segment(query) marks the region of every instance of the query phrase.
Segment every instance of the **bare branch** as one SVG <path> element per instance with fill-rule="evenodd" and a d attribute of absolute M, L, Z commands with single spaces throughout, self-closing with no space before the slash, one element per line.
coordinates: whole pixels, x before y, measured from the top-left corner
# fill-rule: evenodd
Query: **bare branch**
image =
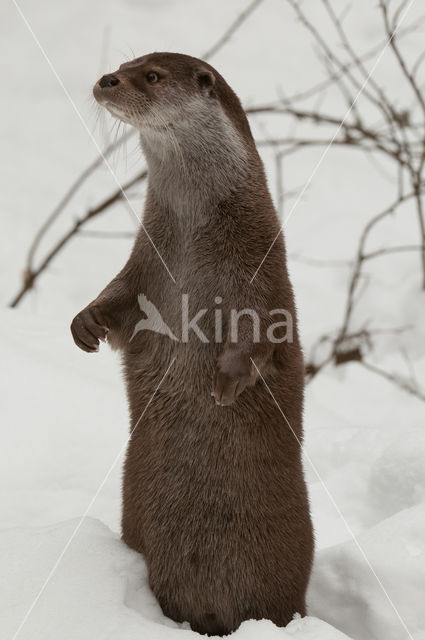
<path fill-rule="evenodd" d="M 111 206 L 121 199 L 126 190 L 147 177 L 147 171 L 143 171 L 124 185 L 122 189 L 118 189 L 111 195 L 89 211 L 75 222 L 71 228 L 53 247 L 48 253 L 37 268 L 30 271 L 26 270 L 21 288 L 12 300 L 9 306 L 13 308 L 17 306 L 26 293 L 33 288 L 34 284 L 37 279 L 45 270 L 56 256 L 73 237 L 82 230 L 80 228 L 90 220 L 104 212 Z"/>
<path fill-rule="evenodd" d="M 210 47 L 202 56 L 204 60 L 208 60 L 214 55 L 229 41 L 231 37 L 235 32 L 246 20 L 253 12 L 262 2 L 264 0 L 253 0 L 244 11 L 241 12 L 230 26 L 226 30 L 213 46 Z"/>
<path fill-rule="evenodd" d="M 387 6 L 384 0 L 379 0 L 379 4 L 382 13 L 389 44 L 396 58 L 403 73 L 415 94 L 419 105 L 420 105 L 425 117 L 425 100 L 412 74 L 409 70 L 402 54 L 401 53 L 397 43 L 396 32 L 395 33 L 396 25 L 390 23 Z M 396 20 L 398 20 L 398 16 L 400 12 L 404 7 L 403 1 L 396 13 Z"/>
<path fill-rule="evenodd" d="M 328 59 L 339 72 L 339 81 L 342 78 L 347 79 L 358 92 L 362 91 L 362 95 L 368 99 L 375 107 L 381 111 L 389 122 L 391 122 L 391 114 L 388 114 L 385 109 L 386 105 L 366 86 L 364 82 L 359 82 L 351 70 L 350 66 L 342 63 L 339 56 L 335 55 L 326 41 L 319 32 L 313 23 L 308 18 L 301 8 L 301 6 L 298 0 L 287 0 L 294 10 L 299 20 L 311 34 L 316 42 L 325 54 Z M 352 61 L 356 64 L 358 57 L 356 56 Z M 356 107 L 352 101 L 351 108 Z M 369 74 L 366 76 L 369 78 Z"/>
<path fill-rule="evenodd" d="M 425 392 L 419 388 L 418 388 L 415 380 L 410 380 L 397 374 L 393 374 L 386 371 L 369 362 L 361 361 L 359 364 L 368 370 L 380 376 L 410 394 L 423 401 L 425 401 Z"/>
<path fill-rule="evenodd" d="M 353 60 L 346 63 L 341 63 L 340 70 L 336 71 L 329 77 L 313 85 L 309 88 L 296 93 L 287 98 L 287 103 L 292 104 L 308 99 L 312 97 L 333 85 L 339 76 L 345 74 L 347 70 L 355 69 L 358 63 Z M 367 50 L 362 54 L 357 56 L 358 61 L 364 63 L 368 60 L 375 57 L 381 51 L 387 42 L 387 37 L 376 45 Z M 407 26 L 398 30 L 398 39 L 415 32 L 422 28 L 425 21 L 425 15 L 413 24 Z"/>
<path fill-rule="evenodd" d="M 390 125 L 391 127 L 394 117 L 394 111 L 390 101 L 383 90 L 374 79 L 370 73 L 366 68 L 362 60 L 355 51 L 348 37 L 340 19 L 336 14 L 330 1 L 331 0 L 322 0 L 322 4 L 324 5 L 331 20 L 334 25 L 344 47 L 355 67 L 361 71 L 363 76 L 363 80 L 368 82 L 369 86 L 374 89 L 378 98 L 377 103 L 381 109 Z"/>
<path fill-rule="evenodd" d="M 372 259 L 386 255 L 390 255 L 395 253 L 414 252 L 422 251 L 422 245 L 405 245 L 403 246 L 397 246 L 384 248 L 373 251 L 363 255 L 363 259 L 364 261 Z"/>
<path fill-rule="evenodd" d="M 103 155 L 99 155 L 80 175 L 69 188 L 56 206 L 46 219 L 36 234 L 29 249 L 27 259 L 27 270 L 31 272 L 33 267 L 33 262 L 35 254 L 42 239 L 49 228 L 62 212 L 66 206 L 74 196 L 79 189 L 98 167 L 102 165 L 105 157 L 107 157 L 115 150 L 128 140 L 130 133 L 128 132 L 112 143 L 104 150 Z"/>
<path fill-rule="evenodd" d="M 91 237 L 103 239 L 134 239 L 136 235 L 136 232 L 126 231 L 112 231 L 90 230 L 82 230 L 80 229 L 78 233 L 80 237 Z"/>
<path fill-rule="evenodd" d="M 365 259 L 364 254 L 364 248 L 370 232 L 375 226 L 385 218 L 394 212 L 399 205 L 415 197 L 415 193 L 411 193 L 399 197 L 388 207 L 371 218 L 361 234 L 358 246 L 356 258 L 348 288 L 347 299 L 342 327 L 338 337 L 340 341 L 345 339 L 354 305 L 354 298 L 356 290 L 361 274 L 362 265 Z"/>

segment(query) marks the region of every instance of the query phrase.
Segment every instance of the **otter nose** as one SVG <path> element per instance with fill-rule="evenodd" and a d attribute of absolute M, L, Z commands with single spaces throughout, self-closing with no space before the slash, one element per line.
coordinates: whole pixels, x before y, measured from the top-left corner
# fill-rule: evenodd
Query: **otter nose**
<path fill-rule="evenodd" d="M 116 86 L 120 82 L 118 78 L 113 75 L 108 74 L 110 75 L 104 75 L 100 80 L 98 84 L 102 88 Z"/>

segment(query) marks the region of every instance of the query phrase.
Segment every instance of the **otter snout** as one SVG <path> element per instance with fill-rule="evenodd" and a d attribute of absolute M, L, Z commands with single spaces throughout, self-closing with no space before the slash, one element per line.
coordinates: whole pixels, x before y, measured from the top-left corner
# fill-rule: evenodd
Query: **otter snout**
<path fill-rule="evenodd" d="M 117 102 L 118 94 L 123 87 L 123 82 L 116 74 L 105 74 L 99 79 L 93 87 L 93 95 L 98 103 L 110 110 L 108 107 Z M 117 115 L 113 113 L 112 115 Z"/>
<path fill-rule="evenodd" d="M 98 83 L 98 85 L 102 88 L 115 86 L 119 84 L 120 80 L 115 76 L 111 74 L 109 74 L 102 76 Z"/>

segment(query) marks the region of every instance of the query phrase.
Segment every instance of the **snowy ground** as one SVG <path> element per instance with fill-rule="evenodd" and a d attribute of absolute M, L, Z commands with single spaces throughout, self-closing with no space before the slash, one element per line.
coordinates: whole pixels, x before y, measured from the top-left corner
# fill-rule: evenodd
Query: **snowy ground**
<path fill-rule="evenodd" d="M 61 254 L 18 310 L 0 312 L 1 383 L 0 517 L 0 633 L 2 638 L 71 640 L 194 637 L 193 633 L 164 618 L 147 586 L 145 563 L 119 541 L 121 451 L 127 436 L 127 409 L 118 360 L 106 347 L 95 357 L 76 350 L 67 330 L 71 319 L 119 269 L 129 252 L 129 240 L 77 238 Z M 318 550 L 308 597 L 311 617 L 293 621 L 284 631 L 267 622 L 245 622 L 235 635 L 243 640 L 265 638 L 384 640 L 425 640 L 425 465 L 424 407 L 421 402 L 354 364 L 342 369 L 325 371 L 307 388 L 305 470 L 309 484 Z M 92 143 L 11 1 L 3 0 L 2 41 L 5 53 L 0 59 L 3 88 L 0 125 L 3 187 L 0 191 L 3 232 L 0 237 L 0 296 L 4 307 L 17 289 L 28 246 L 36 230 L 75 177 L 97 155 Z M 89 89 L 96 78 L 129 56 L 155 50 L 176 50 L 200 56 L 247 3 L 157 0 L 59 3 L 47 0 L 39 7 L 27 0 L 20 5 L 99 144 L 107 143 L 109 123 L 96 131 Z M 362 157 L 332 149 L 285 230 L 290 255 L 337 260 L 350 258 L 364 220 L 391 201 L 393 187 Z M 288 93 L 307 87 L 320 71 L 305 34 L 282 0 L 268 0 L 211 62 L 224 74 L 246 104 L 260 104 L 277 97 L 280 86 Z M 425 374 L 424 328 L 418 325 L 425 305 L 414 255 L 377 264 L 359 315 L 381 319 L 382 326 L 411 326 L 398 342 L 386 336 L 376 345 L 375 362 L 397 373 L 407 366 L 400 356 L 400 341 L 420 380 Z M 342 314 L 347 270 L 319 268 L 294 260 L 290 262 L 306 348 Z M 52 232 L 50 240 L 115 184 L 103 169 L 70 206 L 64 219 Z M 352 19 L 354 37 L 364 49 L 380 37 L 369 2 L 361 0 Z M 135 221 L 121 204 L 91 224 L 94 230 L 133 230 Z M 298 156 L 288 168 L 289 187 L 303 184 L 317 163 L 319 152 Z M 415 241 L 414 228 L 406 217 L 392 220 L 386 231 L 388 239 Z M 121 180 L 143 163 L 133 144 L 127 150 L 127 164 L 119 154 L 112 163 Z M 390 61 L 385 56 L 379 67 L 380 78 L 396 94 L 399 89 L 391 74 Z M 21 623 L 76 528 L 74 538 L 22 627 Z M 277 131 L 277 121 L 263 119 L 258 131 Z M 275 178 L 268 154 L 264 154 L 273 188 Z M 135 194 L 134 205 L 141 208 L 140 194 Z M 412 7 L 411 20 L 418 16 L 418 6 Z M 340 105 L 327 98 L 338 113 Z"/>

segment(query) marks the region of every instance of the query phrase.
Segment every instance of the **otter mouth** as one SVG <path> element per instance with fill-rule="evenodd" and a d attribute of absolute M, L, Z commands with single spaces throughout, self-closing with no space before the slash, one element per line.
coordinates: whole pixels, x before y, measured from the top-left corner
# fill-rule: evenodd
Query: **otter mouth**
<path fill-rule="evenodd" d="M 130 116 L 127 115 L 126 112 L 113 102 L 109 100 L 102 100 L 99 104 L 103 107 L 114 117 L 128 124 L 136 125 L 130 120 Z M 168 126 L 148 122 L 138 122 L 138 128 L 141 129 L 161 131 L 167 131 Z"/>
<path fill-rule="evenodd" d="M 111 114 L 117 117 L 121 118 L 125 117 L 125 113 L 115 104 L 108 100 L 101 102 L 102 106 L 106 108 Z"/>
<path fill-rule="evenodd" d="M 117 105 L 114 101 L 110 99 L 110 95 L 112 87 L 102 87 L 99 81 L 94 87 L 93 90 L 93 94 L 96 101 L 99 105 L 107 109 L 109 113 L 115 117 L 125 121 L 129 120 L 124 110 Z"/>
<path fill-rule="evenodd" d="M 107 110 L 113 117 L 133 126 L 140 130 L 143 129 L 149 131 L 165 132 L 173 128 L 173 123 L 164 123 L 152 121 L 148 118 L 144 117 L 145 118 L 139 117 L 137 124 L 134 120 L 134 114 L 132 115 L 128 114 L 123 108 L 111 99 L 111 96 L 107 96 L 99 91 L 99 86 L 95 85 L 93 92 L 96 101 L 99 105 Z"/>
<path fill-rule="evenodd" d="M 124 110 L 123 110 L 117 105 L 109 100 L 103 100 L 97 102 L 103 107 L 114 117 L 128 124 L 131 124 L 130 120 L 130 116 L 128 116 Z"/>

